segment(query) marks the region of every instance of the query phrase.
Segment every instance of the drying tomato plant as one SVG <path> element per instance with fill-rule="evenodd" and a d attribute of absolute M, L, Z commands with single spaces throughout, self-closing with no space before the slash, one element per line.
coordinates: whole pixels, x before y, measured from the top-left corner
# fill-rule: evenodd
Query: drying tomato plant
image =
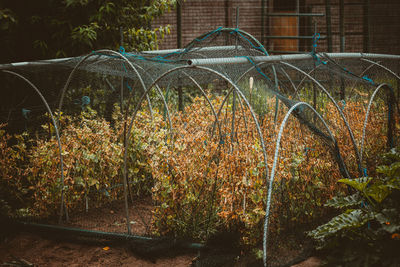
<path fill-rule="evenodd" d="M 219 110 L 223 99 L 217 96 L 209 96 L 216 113 L 220 114 L 217 119 L 205 98 L 195 97 L 184 111 L 171 114 L 171 125 L 165 118 L 165 113 L 154 108 L 152 116 L 147 111 L 139 111 L 134 121 L 129 140 L 127 169 L 130 194 L 136 197 L 151 195 L 154 205 L 152 227 L 155 234 L 168 234 L 202 240 L 222 229 L 235 225 L 242 234 L 242 241 L 246 244 L 256 244 L 261 241 L 267 194 L 267 184 L 272 166 L 276 137 L 279 130 L 279 125 L 288 109 L 282 106 L 275 122 L 273 114 L 273 101 L 269 102 L 270 111 L 257 116 L 266 150 L 264 158 L 260 136 L 251 113 L 244 103 L 226 104 Z M 115 112 L 113 127 L 89 108 L 78 117 L 62 116 L 61 139 L 64 161 L 64 184 L 61 183 L 57 142 L 55 138 L 39 138 L 26 147 L 22 136 L 13 137 L 20 141 L 15 145 L 10 145 L 10 136 L 0 131 L 1 188 L 9 188 L 7 202 L 19 198 L 24 199 L 25 211 L 33 215 L 46 216 L 57 214 L 63 188 L 68 211 L 83 211 L 116 199 L 122 199 L 122 178 L 124 127 L 125 120 Z M 331 148 L 308 128 L 292 117 L 284 129 L 274 188 L 271 221 L 271 231 L 277 233 L 291 226 L 305 224 L 326 215 L 322 204 L 343 188 L 337 183 L 341 176 Z M 352 142 L 339 114 L 331 104 L 325 104 L 324 118 L 328 121 L 350 173 L 354 175 L 358 171 Z M 385 110 L 375 106 L 366 133 L 368 140 L 380 140 L 365 143 L 364 157 L 371 169 L 375 169 L 377 151 L 383 151 L 386 143 L 384 130 Z M 365 112 L 365 108 L 349 101 L 343 111 L 359 143 L 361 138 Z"/>

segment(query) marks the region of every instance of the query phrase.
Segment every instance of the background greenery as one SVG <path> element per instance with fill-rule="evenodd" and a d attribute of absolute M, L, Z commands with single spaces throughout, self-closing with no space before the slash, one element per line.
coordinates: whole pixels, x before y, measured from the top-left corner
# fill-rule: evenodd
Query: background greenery
<path fill-rule="evenodd" d="M 148 50 L 156 48 L 158 42 L 165 34 L 169 33 L 169 27 L 151 28 L 151 22 L 159 16 L 175 7 L 177 0 L 113 0 L 37 0 L 33 1 L 15 0 L 0 0 L 0 44 L 1 48 L 0 55 L 0 63 L 4 63 L 42 59 L 74 56 L 84 54 L 92 50 L 102 48 L 118 49 L 121 44 L 121 34 L 120 29 L 122 29 L 123 46 L 128 50 Z"/>

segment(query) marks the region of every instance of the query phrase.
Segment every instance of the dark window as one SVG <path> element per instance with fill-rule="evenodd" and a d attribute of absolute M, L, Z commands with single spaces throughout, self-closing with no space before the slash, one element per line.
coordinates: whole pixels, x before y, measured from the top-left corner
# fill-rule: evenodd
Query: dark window
<path fill-rule="evenodd" d="M 297 0 L 274 0 L 273 3 L 273 8 L 274 12 L 292 11 L 295 11 L 296 9 L 296 4 Z"/>

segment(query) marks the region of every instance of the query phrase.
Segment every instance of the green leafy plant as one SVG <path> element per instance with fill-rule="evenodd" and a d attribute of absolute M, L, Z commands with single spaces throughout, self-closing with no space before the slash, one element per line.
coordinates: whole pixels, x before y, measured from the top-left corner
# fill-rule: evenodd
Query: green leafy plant
<path fill-rule="evenodd" d="M 400 209 L 399 205 L 400 197 L 400 154 L 399 149 L 393 149 L 388 153 L 384 154 L 383 159 L 386 164 L 378 167 L 376 171 L 379 175 L 376 177 L 364 177 L 356 179 L 343 179 L 338 181 L 349 186 L 355 193 L 348 196 L 336 196 L 327 202 L 326 206 L 342 210 L 343 212 L 336 216 L 326 223 L 309 232 L 309 236 L 316 240 L 319 248 L 328 250 L 328 262 L 335 264 L 339 264 L 343 266 L 384 266 L 398 266 L 400 263 L 400 258 L 396 249 L 400 244 Z"/>
<path fill-rule="evenodd" d="M 41 216 L 52 215 L 58 211 L 58 207 L 61 200 L 61 191 L 63 187 L 67 208 L 77 210 L 84 210 L 121 197 L 121 173 L 119 167 L 122 161 L 121 146 L 115 133 L 107 121 L 98 117 L 94 110 L 88 109 L 75 119 L 63 115 L 62 122 L 66 125 L 62 128 L 61 141 L 63 150 L 64 168 L 64 184 L 61 183 L 60 174 L 60 161 L 57 142 L 54 136 L 48 140 L 38 140 L 36 145 L 30 149 L 28 156 L 29 160 L 27 174 L 30 192 L 33 198 L 31 208 L 32 214 Z M 46 128 L 47 124 L 42 126 Z"/>
<path fill-rule="evenodd" d="M 26 161 L 26 141 L 23 135 L 10 136 L 3 128 L 7 125 L 3 124 L 0 124 L 0 200 L 13 206 L 13 208 L 19 208 L 24 201 L 24 198 L 27 191 L 27 185 L 24 181 L 25 173 L 23 165 Z"/>

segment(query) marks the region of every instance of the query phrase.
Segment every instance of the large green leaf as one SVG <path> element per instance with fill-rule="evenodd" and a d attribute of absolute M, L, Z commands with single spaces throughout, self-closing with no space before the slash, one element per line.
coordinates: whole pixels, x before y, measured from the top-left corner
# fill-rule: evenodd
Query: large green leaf
<path fill-rule="evenodd" d="M 387 165 L 377 167 L 377 172 L 383 174 L 388 177 L 393 177 L 400 174 L 400 162 L 395 162 L 389 166 L 385 166 Z"/>
<path fill-rule="evenodd" d="M 361 204 L 362 200 L 359 194 L 357 192 L 356 194 L 348 196 L 340 196 L 334 197 L 325 204 L 325 206 L 330 207 L 341 209 L 342 208 L 347 208 Z"/>
<path fill-rule="evenodd" d="M 381 203 L 391 192 L 390 188 L 387 185 L 383 184 L 374 184 L 367 188 L 366 187 L 365 194 L 368 196 L 372 198 L 379 203 Z"/>
<path fill-rule="evenodd" d="M 320 226 L 314 230 L 308 233 L 308 235 L 315 239 L 320 241 L 324 241 L 326 237 L 331 236 L 343 230 L 353 228 L 360 227 L 373 218 L 373 214 L 366 213 L 360 209 L 356 209 L 351 211 L 347 213 L 343 213 L 337 216 L 332 219 L 327 223 Z"/>
<path fill-rule="evenodd" d="M 352 187 L 361 192 L 364 192 L 365 189 L 369 183 L 372 179 L 372 177 L 361 177 L 363 178 L 351 179 L 340 179 L 339 182 L 346 184 Z"/>

